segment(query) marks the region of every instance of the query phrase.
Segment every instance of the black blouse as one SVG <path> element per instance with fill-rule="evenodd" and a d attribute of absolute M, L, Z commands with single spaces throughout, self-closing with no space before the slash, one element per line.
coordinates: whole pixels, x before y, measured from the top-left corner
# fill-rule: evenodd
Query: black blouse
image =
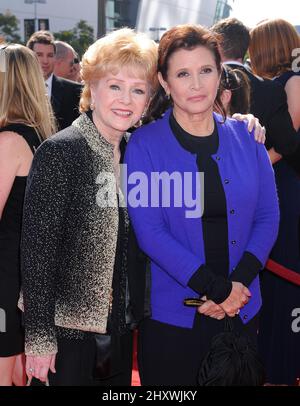
<path fill-rule="evenodd" d="M 170 114 L 170 126 L 176 138 L 182 147 L 194 154 L 197 160 L 198 171 L 204 173 L 204 209 L 202 217 L 202 225 L 204 246 L 206 263 L 199 268 L 191 278 L 188 285 L 201 295 L 205 294 L 208 298 L 213 300 L 217 303 L 222 303 L 229 295 L 231 291 L 232 285 L 228 278 L 229 260 L 228 235 L 227 212 L 226 197 L 224 191 L 217 164 L 211 156 L 217 152 L 219 144 L 219 138 L 216 124 L 211 135 L 205 136 L 194 136 L 186 132 L 177 122 L 173 114 Z M 255 256 L 246 251 L 239 264 L 229 279 L 242 282 L 246 286 L 250 284 L 261 267 L 260 263 Z"/>

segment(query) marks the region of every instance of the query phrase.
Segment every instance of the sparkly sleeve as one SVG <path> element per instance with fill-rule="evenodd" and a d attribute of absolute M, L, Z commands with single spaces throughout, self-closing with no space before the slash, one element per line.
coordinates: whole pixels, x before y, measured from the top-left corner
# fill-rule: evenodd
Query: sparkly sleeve
<path fill-rule="evenodd" d="M 62 234 L 65 226 L 64 222 L 68 201 L 68 184 L 66 167 L 64 163 L 62 151 L 53 140 L 46 140 L 36 152 L 27 182 L 24 205 L 22 237 L 21 242 L 21 267 L 24 298 L 25 332 L 25 351 L 27 355 L 46 355 L 56 353 L 57 349 L 54 320 L 55 308 L 55 296 L 56 270 L 59 263 L 59 253 L 62 240 Z"/>

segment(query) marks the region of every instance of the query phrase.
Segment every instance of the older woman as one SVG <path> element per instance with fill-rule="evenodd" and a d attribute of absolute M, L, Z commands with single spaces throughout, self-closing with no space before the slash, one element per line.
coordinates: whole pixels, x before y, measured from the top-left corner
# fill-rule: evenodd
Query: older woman
<path fill-rule="evenodd" d="M 108 35 L 92 44 L 83 57 L 82 72 L 84 87 L 80 102 L 81 116 L 69 127 L 46 141 L 37 151 L 29 178 L 25 202 L 22 251 L 24 284 L 26 369 L 28 376 L 45 381 L 49 373 L 50 385 L 93 385 L 96 378 L 103 385 L 131 385 L 131 332 L 129 328 L 130 320 L 126 311 L 129 307 L 127 274 L 128 262 L 128 218 L 125 208 L 118 204 L 122 197 L 118 190 L 119 167 L 126 131 L 137 124 L 146 108 L 156 83 L 157 46 L 153 41 L 128 29 L 122 29 Z"/>
<path fill-rule="evenodd" d="M 0 47 L 0 190 L 0 307 L 1 311 L 0 346 L 0 386 L 13 384 L 18 385 L 25 384 L 25 375 L 22 380 L 21 355 L 24 351 L 24 335 L 21 323 L 21 313 L 17 307 L 20 290 L 20 266 L 19 259 L 20 251 L 19 247 L 20 243 L 23 202 L 27 177 L 35 151 L 43 140 L 53 133 L 54 125 L 51 116 L 51 110 L 46 93 L 41 70 L 35 55 L 32 51 L 21 45 L 12 44 Z M 19 379 L 13 379 L 14 375 Z"/>
<path fill-rule="evenodd" d="M 255 344 L 257 329 L 257 317 L 261 304 L 258 274 L 265 262 L 276 238 L 278 226 L 278 205 L 273 170 L 264 146 L 255 142 L 244 123 L 223 117 L 213 112 L 215 108 L 222 112 L 221 100 L 217 96 L 221 72 L 220 58 L 217 41 L 214 35 L 201 26 L 185 25 L 172 28 L 164 34 L 159 44 L 158 75 L 162 94 L 152 101 L 159 114 L 164 113 L 156 122 L 143 126 L 132 135 L 126 150 L 125 160 L 127 164 L 128 192 L 127 196 L 129 213 L 141 248 L 151 259 L 151 301 L 152 317 L 143 321 L 140 330 L 139 360 L 142 385 L 195 385 L 201 360 L 208 349 L 213 336 L 224 330 L 224 316 L 233 317 L 234 329 L 248 336 Z M 207 301 L 198 309 L 183 306 L 184 298 L 206 296 Z M 204 185 L 200 183 L 199 171 L 204 173 Z M 160 100 L 171 106 L 165 112 Z M 158 115 L 152 112 L 152 118 Z"/>
<path fill-rule="evenodd" d="M 299 338 L 293 329 L 293 320 L 297 321 L 295 311 L 299 307 L 300 287 L 291 283 L 268 272 L 264 272 L 262 280 L 262 291 L 264 303 L 259 334 L 259 346 L 266 365 L 267 381 L 273 384 L 284 384 L 293 385 L 300 376 L 300 355 Z M 300 76 L 297 50 L 300 50 L 300 37 L 293 25 L 281 19 L 266 20 L 259 24 L 251 30 L 250 54 L 252 66 L 255 73 L 265 78 L 272 79 L 284 86 L 287 95 L 288 107 L 295 130 L 300 134 Z M 299 261 L 300 251 L 300 182 L 297 170 L 297 162 L 300 158 L 295 155 L 295 159 L 291 162 L 292 168 L 285 160 L 281 160 L 274 165 L 274 169 L 280 204 L 280 224 L 278 238 L 271 253 L 271 258 L 281 264 L 295 272 L 300 273 L 300 265 Z"/>

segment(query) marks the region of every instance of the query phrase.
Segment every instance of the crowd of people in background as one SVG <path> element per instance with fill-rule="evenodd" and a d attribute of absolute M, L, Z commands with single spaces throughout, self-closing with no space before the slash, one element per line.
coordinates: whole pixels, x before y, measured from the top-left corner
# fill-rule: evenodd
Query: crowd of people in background
<path fill-rule="evenodd" d="M 98 39 L 81 56 L 67 42 L 57 41 L 49 31 L 36 31 L 25 45 L 2 43 L 0 47 L 0 308 L 5 316 L 0 332 L 0 386 L 22 386 L 40 381 L 52 385 L 131 386 L 133 331 L 138 331 L 138 365 L 142 385 L 196 385 L 200 366 L 215 337 L 224 331 L 228 318 L 232 321 L 233 328 L 256 349 L 265 369 L 264 384 L 293 386 L 300 376 L 299 330 L 291 328 L 300 308 L 300 284 L 288 277 L 289 272 L 300 275 L 300 68 L 295 50 L 300 50 L 300 36 L 292 25 L 281 19 L 263 21 L 251 30 L 236 18 L 226 18 L 209 28 L 188 24 L 174 27 L 165 32 L 158 44 L 143 35 L 125 27 Z M 160 178 L 139 188 L 138 173 L 150 180 L 153 173 L 196 177 L 199 172 L 204 174 L 204 183 L 199 196 L 197 182 L 190 184 L 190 194 L 203 203 L 200 216 L 187 215 L 192 206 L 185 200 L 177 202 L 188 186 L 170 192 L 168 204 L 153 192 L 162 187 Z M 286 269 L 287 278 L 272 273 L 267 265 L 268 258 Z M 183 305 L 186 298 L 197 299 L 195 307 Z"/>

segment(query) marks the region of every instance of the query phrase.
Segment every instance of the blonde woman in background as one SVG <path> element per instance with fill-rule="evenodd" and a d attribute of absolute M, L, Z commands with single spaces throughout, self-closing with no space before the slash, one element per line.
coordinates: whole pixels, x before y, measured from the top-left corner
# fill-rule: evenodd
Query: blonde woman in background
<path fill-rule="evenodd" d="M 17 307 L 20 288 L 19 248 L 20 242 L 23 202 L 27 177 L 30 169 L 34 153 L 42 141 L 54 132 L 51 108 L 47 99 L 41 70 L 35 54 L 24 46 L 11 44 L 13 45 L 2 45 L 0 52 L 1 63 L 0 82 L 0 224 L 0 307 L 2 316 L 0 338 L 0 386 L 25 385 L 25 375 L 22 370 L 22 354 L 24 350 L 24 339 L 20 312 Z"/>

